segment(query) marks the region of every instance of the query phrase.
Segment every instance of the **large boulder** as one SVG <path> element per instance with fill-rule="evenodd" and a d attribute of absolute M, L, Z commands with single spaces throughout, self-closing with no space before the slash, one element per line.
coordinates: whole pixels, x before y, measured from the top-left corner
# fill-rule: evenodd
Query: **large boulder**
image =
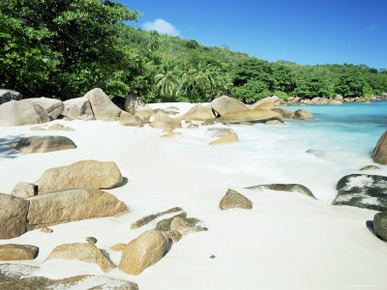
<path fill-rule="evenodd" d="M 169 244 L 169 239 L 166 233 L 156 230 L 151 230 L 145 232 L 138 237 L 127 244 L 123 250 L 119 267 L 120 270 L 128 274 L 134 275 L 138 275 L 142 272 L 148 267 L 158 262 L 164 255 L 167 252 Z"/>
<path fill-rule="evenodd" d="M 177 129 L 181 128 L 181 120 L 178 118 L 172 118 L 170 117 L 166 114 L 160 111 L 158 111 L 155 115 L 153 120 L 150 124 L 151 127 L 156 129 L 160 129 L 164 132 L 168 133 L 172 133 L 175 129 Z"/>
<path fill-rule="evenodd" d="M 103 272 L 106 272 L 117 267 L 107 258 L 102 254 L 100 249 L 97 248 L 94 244 L 88 243 L 73 243 L 71 244 L 66 244 L 60 245 L 54 248 L 50 254 L 44 262 L 55 259 L 75 260 L 97 264 Z"/>
<path fill-rule="evenodd" d="M 72 149 L 77 148 L 73 141 L 67 137 L 63 136 L 33 136 L 29 137 L 24 137 L 19 140 L 11 145 L 11 147 L 17 150 L 22 153 L 26 154 L 33 153 L 43 153 L 57 151 Z"/>
<path fill-rule="evenodd" d="M 39 105 L 44 109 L 45 109 L 49 116 L 50 120 L 54 120 L 58 118 L 63 112 L 64 110 L 64 105 L 62 101 L 50 98 L 40 97 L 42 98 L 34 98 L 28 99 L 34 102 L 35 104 Z"/>
<path fill-rule="evenodd" d="M 43 194 L 56 191 L 77 188 L 99 189 L 103 188 L 104 189 L 114 188 L 122 183 L 122 175 L 116 163 L 112 161 L 108 162 L 103 162 L 91 160 L 84 160 L 86 161 L 81 161 L 65 166 L 47 169 L 39 179 L 35 182 L 38 186 L 38 194 Z"/>
<path fill-rule="evenodd" d="M 22 95 L 18 92 L 13 90 L 5 89 L 0 89 L 0 104 L 14 100 L 16 101 L 21 99 L 22 97 Z"/>
<path fill-rule="evenodd" d="M 23 199 L 0 193 L 0 202 L 1 206 L 0 215 L 0 239 L 9 239 L 17 237 L 23 234 L 27 231 L 27 216 L 29 204 L 29 201 Z"/>
<path fill-rule="evenodd" d="M 234 208 L 251 209 L 253 206 L 252 202 L 246 197 L 243 195 L 234 190 L 230 189 L 229 188 L 227 192 L 225 195 L 221 200 L 219 204 L 220 209 L 222 210 L 226 210 Z"/>
<path fill-rule="evenodd" d="M 119 120 L 122 110 L 113 103 L 110 99 L 104 92 L 101 88 L 96 88 L 86 93 L 84 97 L 88 99 L 96 119 L 103 121 L 115 121 Z"/>
<path fill-rule="evenodd" d="M 387 211 L 387 177 L 375 175 L 351 174 L 340 179 L 337 185 L 338 194 L 333 202 L 334 205 L 347 205 L 381 211 Z"/>
<path fill-rule="evenodd" d="M 387 212 L 383 212 L 385 213 L 378 213 L 374 216 L 373 227 L 376 234 L 378 236 L 383 240 L 387 242 Z"/>
<path fill-rule="evenodd" d="M 272 110 L 276 112 L 281 114 L 284 118 L 291 119 L 294 117 L 294 112 L 283 108 L 273 108 Z"/>
<path fill-rule="evenodd" d="M 387 164 L 387 131 L 385 131 L 378 141 L 376 146 L 372 154 L 373 161 L 377 163 L 383 164 Z"/>
<path fill-rule="evenodd" d="M 144 124 L 149 122 L 150 117 L 154 115 L 154 112 L 150 106 L 148 105 L 143 101 L 141 99 L 137 94 L 132 91 L 128 94 L 128 95 L 125 100 L 124 108 L 126 112 L 133 114 L 141 118 L 142 119 Z"/>
<path fill-rule="evenodd" d="M 301 120 L 310 120 L 314 118 L 314 117 L 311 113 L 307 111 L 302 109 L 299 109 L 294 112 L 294 119 Z"/>
<path fill-rule="evenodd" d="M 38 253 L 39 249 L 38 247 L 30 245 L 10 244 L 6 244 L 4 245 L 0 245 L 0 259 L 1 261 L 22 260 L 31 260 L 35 259 Z"/>
<path fill-rule="evenodd" d="M 53 193 L 33 197 L 28 200 L 30 204 L 27 217 L 29 230 L 45 227 L 52 225 L 87 219 L 101 217 L 105 217 L 119 215 L 127 212 L 127 208 L 124 202 L 121 201 L 111 194 L 106 192 L 94 189 L 71 189 L 73 190 L 60 191 Z"/>
<path fill-rule="evenodd" d="M 222 116 L 228 113 L 233 112 L 242 112 L 248 110 L 248 107 L 242 102 L 227 96 L 222 96 L 213 100 L 211 103 L 212 110 L 214 111 L 216 117 Z"/>
<path fill-rule="evenodd" d="M 0 105 L 0 126 L 19 126 L 37 124 L 45 123 L 50 121 L 49 115 L 41 106 L 37 104 L 32 100 L 26 99 L 27 100 L 15 101 L 10 101 Z"/>
<path fill-rule="evenodd" d="M 235 112 L 230 112 L 225 114 L 218 118 L 218 121 L 225 123 L 232 123 L 253 122 L 264 122 L 272 120 L 278 120 L 282 122 L 284 120 L 282 116 L 278 113 L 271 110 L 269 110 L 257 108 L 257 109 Z"/>
<path fill-rule="evenodd" d="M 67 117 L 73 119 L 77 119 L 86 121 L 91 120 L 95 120 L 95 117 L 92 109 L 90 103 L 87 98 L 83 97 L 79 97 L 81 98 L 76 98 L 67 100 L 63 102 L 64 106 L 64 110 L 62 114 Z"/>
<path fill-rule="evenodd" d="M 195 104 L 195 105 L 191 107 L 189 111 L 185 113 L 182 117 L 182 119 L 187 120 L 202 121 L 211 120 L 215 118 L 215 115 L 214 115 L 210 106 L 204 106 L 200 104 Z"/>
<path fill-rule="evenodd" d="M 258 190 L 269 190 L 280 191 L 295 192 L 315 198 L 315 197 L 311 191 L 306 187 L 302 185 L 298 184 L 259 184 L 261 185 L 250 186 L 252 187 L 248 187 L 245 189 Z"/>
<path fill-rule="evenodd" d="M 268 97 L 267 97 L 263 99 L 258 101 L 250 106 L 250 109 L 254 109 L 258 108 L 270 110 L 274 108 L 276 103 L 276 98 Z"/>

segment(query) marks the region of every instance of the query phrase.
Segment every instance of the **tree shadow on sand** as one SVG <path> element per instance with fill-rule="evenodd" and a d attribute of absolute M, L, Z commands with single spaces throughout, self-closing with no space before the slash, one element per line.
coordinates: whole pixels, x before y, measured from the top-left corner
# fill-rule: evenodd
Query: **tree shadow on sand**
<path fill-rule="evenodd" d="M 15 149 L 11 147 L 11 143 L 12 144 L 21 139 L 24 135 L 7 135 L 9 136 L 0 137 L 0 162 L 1 160 L 1 159 L 12 158 L 16 158 L 21 155 L 21 153 Z"/>

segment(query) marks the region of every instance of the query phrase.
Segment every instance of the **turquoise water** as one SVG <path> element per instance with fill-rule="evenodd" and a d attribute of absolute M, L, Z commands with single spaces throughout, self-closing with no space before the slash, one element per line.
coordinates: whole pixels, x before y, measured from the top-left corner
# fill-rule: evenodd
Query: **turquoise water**
<path fill-rule="evenodd" d="M 305 134 L 309 134 L 317 139 L 313 142 L 321 149 L 329 150 L 330 148 L 345 149 L 363 154 L 369 154 L 373 149 L 377 141 L 387 128 L 387 102 L 372 102 L 371 104 L 355 103 L 346 103 L 342 105 L 315 105 L 296 107 L 286 107 L 294 112 L 299 108 L 304 109 L 310 112 L 314 115 L 314 120 L 310 121 L 305 121 L 289 120 L 290 131 L 294 131 L 305 130 Z"/>

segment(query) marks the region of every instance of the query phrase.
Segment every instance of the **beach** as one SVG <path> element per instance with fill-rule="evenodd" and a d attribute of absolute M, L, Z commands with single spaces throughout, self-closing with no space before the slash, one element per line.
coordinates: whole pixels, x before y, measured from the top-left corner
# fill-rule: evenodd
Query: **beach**
<path fill-rule="evenodd" d="M 0 192 L 9 194 L 19 181 L 34 183 L 46 169 L 66 165 L 83 160 L 115 161 L 124 178 L 123 185 L 105 190 L 127 204 L 129 212 L 120 216 L 91 219 L 50 226 L 54 233 L 45 233 L 38 230 L 29 231 L 19 237 L 7 240 L 0 240 L 0 244 L 31 244 L 39 247 L 39 257 L 30 261 L 18 261 L 13 263 L 40 267 L 30 275 L 60 279 L 82 274 L 89 274 L 127 280 L 137 283 L 140 289 L 385 289 L 387 285 L 387 243 L 378 238 L 367 226 L 367 221 L 372 221 L 377 211 L 347 206 L 336 206 L 331 204 L 337 194 L 336 184 L 345 175 L 363 173 L 387 176 L 387 166 L 374 163 L 369 155 L 383 131 L 383 123 L 360 128 L 358 132 L 351 131 L 352 127 L 338 128 L 339 120 L 330 123 L 323 119 L 324 127 L 286 121 L 282 126 L 256 124 L 252 126 L 216 124 L 190 129 L 184 122 L 173 138 L 161 137 L 163 133 L 146 125 L 141 128 L 122 126 L 117 122 L 55 120 L 49 124 L 58 123 L 76 130 L 63 132 L 43 131 L 30 131 L 31 125 L 16 127 L 0 127 Z M 85 241 L 87 237 L 96 237 L 96 246 L 104 251 L 114 264 L 120 264 L 121 253 L 110 248 L 117 243 L 128 243 L 144 232 L 155 228 L 158 219 L 138 229 L 131 229 L 131 224 L 144 216 L 167 210 L 174 207 L 181 207 L 187 214 L 200 220 L 200 225 L 209 230 L 187 235 L 173 245 L 162 259 L 137 276 L 127 274 L 116 268 L 105 273 L 95 264 L 57 259 L 44 262 L 52 250 L 58 245 Z M 76 149 L 48 153 L 22 154 L 6 148 L 18 138 L 33 135 L 60 135 L 68 137 L 77 145 Z M 253 209 L 243 209 L 219 210 L 219 203 L 229 188 L 236 190 L 252 201 Z M 294 192 L 245 189 L 251 185 L 282 183 L 302 184 L 312 191 L 316 199 Z M 240 137 L 238 142 L 213 146 L 208 145 L 215 139 L 209 129 L 220 129 L 231 128 Z M 187 103 L 151 104 L 152 109 L 176 106 L 180 116 L 193 105 Z M 376 165 L 380 168 L 366 171 L 359 170 L 366 165 Z M 84 283 L 81 288 L 86 289 L 96 285 Z"/>

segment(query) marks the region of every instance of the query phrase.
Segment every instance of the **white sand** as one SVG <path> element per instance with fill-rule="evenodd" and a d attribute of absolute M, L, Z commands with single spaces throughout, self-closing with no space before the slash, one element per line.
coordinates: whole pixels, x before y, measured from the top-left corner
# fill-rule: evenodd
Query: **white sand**
<path fill-rule="evenodd" d="M 387 289 L 387 244 L 374 236 L 366 226 L 366 221 L 373 219 L 375 211 L 350 207 L 329 205 L 336 193 L 335 186 L 338 180 L 346 174 L 357 173 L 353 169 L 372 163 L 371 159 L 352 160 L 349 164 L 339 164 L 307 154 L 298 151 L 287 144 L 289 151 L 277 150 L 281 137 L 265 138 L 260 145 L 265 154 L 260 151 L 253 155 L 242 148 L 251 146 L 246 129 L 234 127 L 241 139 L 238 143 L 215 146 L 207 145 L 213 139 L 205 127 L 194 129 L 180 129 L 182 135 L 171 138 L 160 138 L 161 132 L 147 126 L 143 128 L 122 127 L 117 122 L 107 123 L 96 121 L 54 121 L 77 130 L 73 132 L 41 131 L 29 131 L 30 126 L 8 128 L 0 126 L 0 192 L 10 193 L 18 181 L 35 182 L 46 169 L 88 159 L 104 161 L 111 160 L 117 163 L 123 175 L 129 180 L 126 185 L 108 191 L 127 204 L 131 213 L 122 216 L 88 220 L 53 226 L 54 233 L 49 234 L 36 230 L 10 240 L 0 240 L 0 244 L 15 243 L 36 245 L 40 248 L 39 256 L 33 261 L 16 262 L 41 267 L 33 274 L 53 278 L 61 278 L 82 274 L 94 274 L 125 279 L 138 283 L 140 289 L 363 289 Z M 200 218 L 209 231 L 187 235 L 173 246 L 163 259 L 137 276 L 128 275 L 116 269 L 104 274 L 95 264 L 70 261 L 54 260 L 42 263 L 55 246 L 66 243 L 85 242 L 86 237 L 93 236 L 98 239 L 97 246 L 107 252 L 114 263 L 119 264 L 121 254 L 110 249 L 112 245 L 122 242 L 127 243 L 145 231 L 154 228 L 159 219 L 139 229 L 130 230 L 131 223 L 146 215 L 169 209 L 179 205 L 192 217 Z M 77 149 L 50 153 L 23 155 L 6 149 L 7 141 L 23 135 L 67 135 L 78 145 Z M 300 183 L 308 187 L 316 194 L 317 200 L 296 193 L 267 191 L 249 191 L 242 187 L 265 183 L 286 183 Z M 229 188 L 236 189 L 254 202 L 253 210 L 238 210 L 220 211 L 217 204 Z M 153 108 L 166 108 L 171 105 L 181 107 L 181 112 L 189 110 L 190 104 L 155 104 Z M 373 174 L 387 175 L 387 166 L 382 166 L 381 170 Z M 212 127 L 225 127 L 218 124 Z M 82 285 L 86 288 L 94 285 Z"/>

